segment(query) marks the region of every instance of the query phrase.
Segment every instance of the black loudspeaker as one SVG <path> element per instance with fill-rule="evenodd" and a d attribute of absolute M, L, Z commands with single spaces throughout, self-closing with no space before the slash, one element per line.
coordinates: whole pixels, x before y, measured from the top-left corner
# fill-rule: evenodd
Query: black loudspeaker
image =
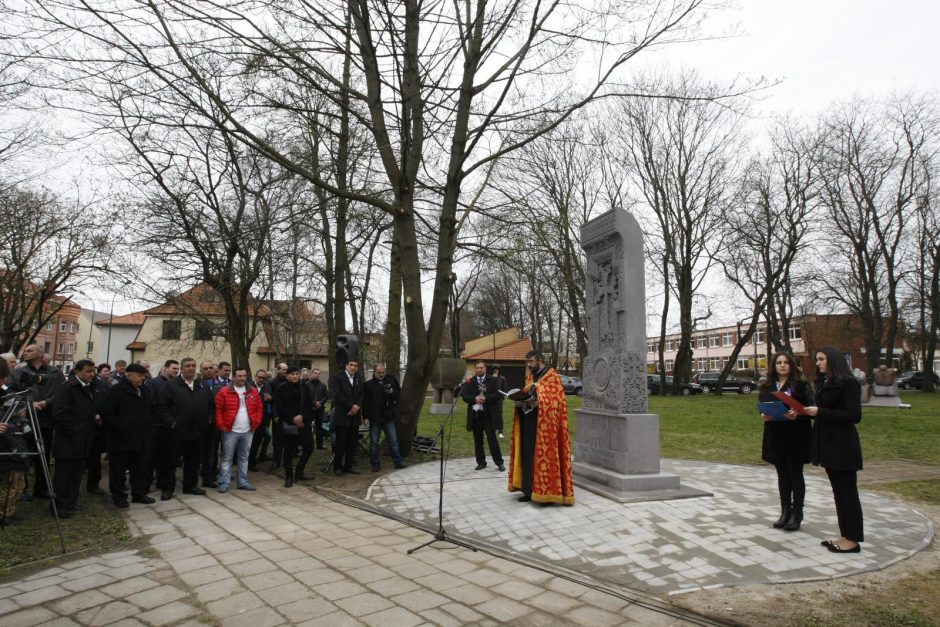
<path fill-rule="evenodd" d="M 359 352 L 359 338 L 355 335 L 338 335 L 335 342 L 336 349 L 337 363 L 340 368 L 344 368 L 349 361 L 359 361 L 358 350 Z"/>

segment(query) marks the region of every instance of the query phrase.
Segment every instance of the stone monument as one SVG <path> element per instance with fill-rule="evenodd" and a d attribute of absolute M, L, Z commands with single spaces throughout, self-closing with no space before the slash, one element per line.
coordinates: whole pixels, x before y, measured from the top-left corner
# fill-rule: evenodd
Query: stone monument
<path fill-rule="evenodd" d="M 583 407 L 578 412 L 573 467 L 576 485 L 620 501 L 648 500 L 700 496 L 708 493 L 682 486 L 677 475 L 660 472 L 659 416 L 648 413 L 647 384 L 645 270 L 642 232 L 635 218 L 624 209 L 615 209 L 583 225 L 581 232 L 581 245 L 587 255 L 585 301 L 588 336 L 588 352 L 583 367 Z"/>

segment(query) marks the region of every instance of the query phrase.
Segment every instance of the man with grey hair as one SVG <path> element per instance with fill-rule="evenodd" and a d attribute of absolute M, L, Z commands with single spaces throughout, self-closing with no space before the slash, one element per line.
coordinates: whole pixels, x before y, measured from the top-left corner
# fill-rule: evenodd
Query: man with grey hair
<path fill-rule="evenodd" d="M 18 360 L 15 354 L 11 352 L 8 352 L 0 354 L 0 358 L 6 361 L 9 367 L 9 371 L 12 372 L 16 367 L 18 363 Z"/>

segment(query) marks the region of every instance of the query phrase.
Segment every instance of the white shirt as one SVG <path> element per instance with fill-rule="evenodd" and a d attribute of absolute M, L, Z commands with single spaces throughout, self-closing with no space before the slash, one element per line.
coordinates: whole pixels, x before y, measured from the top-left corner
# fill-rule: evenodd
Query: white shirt
<path fill-rule="evenodd" d="M 232 429 L 232 432 L 237 433 L 245 433 L 250 431 L 250 420 L 247 409 L 246 400 L 246 387 L 233 387 L 239 397 L 239 406 Z"/>

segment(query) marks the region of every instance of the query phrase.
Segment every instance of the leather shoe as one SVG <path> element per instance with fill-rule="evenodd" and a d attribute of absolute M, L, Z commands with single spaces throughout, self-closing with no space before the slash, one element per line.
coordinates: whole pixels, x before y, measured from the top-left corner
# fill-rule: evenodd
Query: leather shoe
<path fill-rule="evenodd" d="M 114 501 L 113 499 L 113 504 L 117 507 L 121 509 L 128 509 L 130 505 L 126 499 L 115 499 Z"/>
<path fill-rule="evenodd" d="M 519 503 L 520 502 L 529 502 L 532 500 L 530 496 L 524 495 L 517 499 Z"/>
<path fill-rule="evenodd" d="M 481 470 L 485 468 L 486 466 L 486 464 L 484 463 L 482 464 L 478 464 L 475 468 L 475 470 Z"/>
<path fill-rule="evenodd" d="M 293 482 L 294 483 L 292 478 L 288 477 L 289 478 L 285 478 L 284 486 L 285 488 L 289 488 L 293 486 Z"/>
<path fill-rule="evenodd" d="M 834 543 L 830 543 L 827 548 L 830 552 L 839 553 L 860 553 L 861 549 L 860 544 L 856 544 L 853 548 L 842 548 L 838 545 Z"/>
<path fill-rule="evenodd" d="M 146 495 L 142 496 L 132 498 L 132 502 L 135 503 L 147 504 L 151 504 L 155 503 L 155 499 Z"/>
<path fill-rule="evenodd" d="M 357 470 L 353 469 L 349 468 L 351 469 L 344 469 L 344 472 L 348 474 L 350 474 L 357 475 L 361 473 Z"/>
<path fill-rule="evenodd" d="M 337 468 L 335 469 L 334 470 L 334 475 L 338 477 L 340 477 L 344 475 L 345 474 L 343 470 L 338 468 Z"/>
<path fill-rule="evenodd" d="M 217 488 L 218 486 L 217 482 L 213 480 L 204 480 L 202 483 L 203 488 Z"/>
<path fill-rule="evenodd" d="M 183 494 L 190 495 L 206 495 L 206 491 L 196 486 L 189 488 L 183 488 Z"/>
<path fill-rule="evenodd" d="M 371 470 L 375 473 L 380 471 L 380 467 L 378 466 L 372 466 Z"/>
<path fill-rule="evenodd" d="M 161 501 L 165 501 L 169 500 L 173 497 L 174 493 L 172 490 L 165 490 L 161 491 Z"/>
<path fill-rule="evenodd" d="M 400 463 L 395 465 L 394 467 L 397 469 L 402 469 L 407 467 L 408 465 L 407 463 L 403 462 Z"/>
<path fill-rule="evenodd" d="M 505 472 L 506 468 L 504 464 L 500 464 L 497 469 L 501 472 Z"/>

